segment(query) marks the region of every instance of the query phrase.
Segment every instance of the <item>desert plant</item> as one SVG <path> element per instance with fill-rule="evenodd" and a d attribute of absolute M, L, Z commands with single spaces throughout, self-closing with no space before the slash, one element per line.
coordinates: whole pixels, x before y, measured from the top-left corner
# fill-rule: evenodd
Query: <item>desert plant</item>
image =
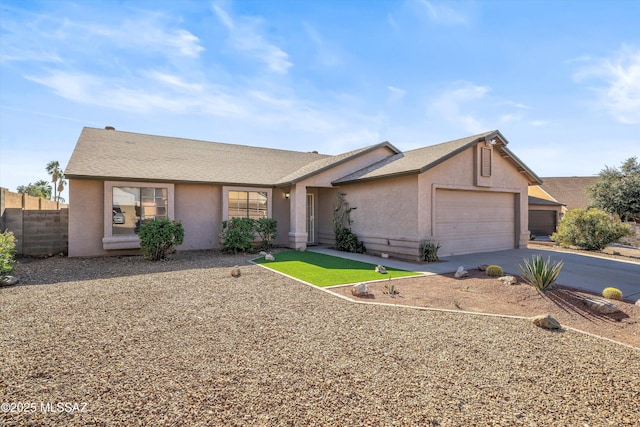
<path fill-rule="evenodd" d="M 589 250 L 600 250 L 623 237 L 633 234 L 629 225 L 621 223 L 618 217 L 607 213 L 599 209 L 592 208 L 587 210 L 583 209 L 574 209 L 567 212 L 558 227 L 558 231 L 551 236 L 552 239 L 564 246 L 574 245 Z"/>
<path fill-rule="evenodd" d="M 437 262 L 439 259 L 438 255 L 438 251 L 441 246 L 438 242 L 430 238 L 421 241 L 420 248 L 420 256 L 421 260 L 428 262 Z"/>
<path fill-rule="evenodd" d="M 165 259 L 170 254 L 174 251 L 175 247 L 183 243 L 184 236 L 184 229 L 181 222 L 164 218 L 141 220 L 139 235 L 141 249 L 145 258 L 154 261 Z"/>
<path fill-rule="evenodd" d="M 261 240 L 261 249 L 269 251 L 273 246 L 273 241 L 277 235 L 277 222 L 275 219 L 263 217 L 256 220 L 254 226 L 255 224 L 255 230 Z"/>
<path fill-rule="evenodd" d="M 335 229 L 336 243 L 336 249 L 342 251 L 354 253 L 366 253 L 366 247 L 351 230 L 351 229 L 343 227 L 339 227 Z"/>
<path fill-rule="evenodd" d="M 15 260 L 15 235 L 10 231 L 6 230 L 0 234 L 0 277 L 8 275 L 12 273 L 14 268 Z"/>
<path fill-rule="evenodd" d="M 551 288 L 555 283 L 564 264 L 562 261 L 552 263 L 549 256 L 545 262 L 541 255 L 533 255 L 531 260 L 525 258 L 523 259 L 525 266 L 519 265 L 520 270 L 523 274 L 523 279 L 541 291 L 545 291 Z"/>
<path fill-rule="evenodd" d="M 603 290 L 602 294 L 605 298 L 618 300 L 622 300 L 622 296 L 623 297 L 622 293 L 619 289 L 611 287 L 608 287 Z"/>
<path fill-rule="evenodd" d="M 255 238 L 255 220 L 247 217 L 235 217 L 222 222 L 222 229 L 221 236 L 224 240 L 222 250 L 228 253 L 251 252 L 253 249 L 252 242 Z"/>
<path fill-rule="evenodd" d="M 383 294 L 389 295 L 392 297 L 398 294 L 400 294 L 399 293 L 398 289 L 397 291 L 394 284 L 393 283 L 389 283 L 383 286 Z"/>
<path fill-rule="evenodd" d="M 355 207 L 350 207 L 349 204 L 344 197 L 346 193 L 337 193 L 336 197 L 336 206 L 334 209 L 333 220 L 334 230 L 336 241 L 336 249 L 342 251 L 356 253 L 366 253 L 366 247 L 351 230 L 352 221 L 350 215 L 353 210 L 358 209 Z"/>
<path fill-rule="evenodd" d="M 502 267 L 501 267 L 497 265 L 489 265 L 486 270 L 486 274 L 491 277 L 502 277 L 504 274 Z"/>

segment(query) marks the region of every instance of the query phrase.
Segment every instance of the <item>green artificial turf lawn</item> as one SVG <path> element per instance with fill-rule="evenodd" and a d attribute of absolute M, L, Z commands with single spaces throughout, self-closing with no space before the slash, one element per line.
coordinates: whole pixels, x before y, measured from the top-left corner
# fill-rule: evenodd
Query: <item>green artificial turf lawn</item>
<path fill-rule="evenodd" d="M 253 261 L 271 269 L 285 274 L 320 287 L 361 282 L 418 275 L 420 273 L 385 267 L 388 274 L 381 274 L 375 271 L 376 265 L 308 251 L 286 251 L 274 254 L 275 261 L 265 261 L 263 256 Z"/>

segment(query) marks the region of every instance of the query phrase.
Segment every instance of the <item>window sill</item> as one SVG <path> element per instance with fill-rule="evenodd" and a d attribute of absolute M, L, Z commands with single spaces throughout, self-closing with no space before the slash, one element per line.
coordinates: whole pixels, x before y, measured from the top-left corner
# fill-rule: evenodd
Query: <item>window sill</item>
<path fill-rule="evenodd" d="M 136 235 L 133 236 L 104 237 L 103 236 L 102 242 L 103 246 L 103 250 L 131 249 L 136 249 L 140 248 L 140 244 L 139 237 Z"/>

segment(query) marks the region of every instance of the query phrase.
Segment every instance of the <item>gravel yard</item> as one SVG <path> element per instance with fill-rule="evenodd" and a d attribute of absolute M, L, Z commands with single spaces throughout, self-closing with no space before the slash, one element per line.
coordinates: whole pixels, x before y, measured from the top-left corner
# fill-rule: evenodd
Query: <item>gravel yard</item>
<path fill-rule="evenodd" d="M 24 262 L 16 269 L 22 285 L 0 289 L 0 401 L 14 403 L 0 411 L 0 425 L 112 426 L 117 425 L 231 426 L 236 425 L 379 425 L 464 426 L 475 425 L 532 426 L 638 426 L 640 422 L 640 351 L 572 331 L 550 332 L 535 327 L 525 320 L 355 304 L 248 263 L 249 257 L 221 255 L 215 252 L 178 253 L 171 261 L 154 263 L 135 257 L 80 259 L 58 257 Z M 233 265 L 241 265 L 241 278 L 232 278 L 230 272 Z"/>

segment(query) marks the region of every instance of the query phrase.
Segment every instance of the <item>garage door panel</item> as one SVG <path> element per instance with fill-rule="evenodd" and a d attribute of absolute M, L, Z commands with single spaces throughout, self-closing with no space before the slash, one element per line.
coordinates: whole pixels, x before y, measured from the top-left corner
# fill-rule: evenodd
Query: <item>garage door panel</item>
<path fill-rule="evenodd" d="M 457 190 L 437 190 L 436 195 L 435 224 L 434 235 L 441 244 L 440 254 L 444 256 L 458 254 L 498 250 L 509 249 L 515 247 L 515 199 L 512 193 L 481 192 Z"/>

